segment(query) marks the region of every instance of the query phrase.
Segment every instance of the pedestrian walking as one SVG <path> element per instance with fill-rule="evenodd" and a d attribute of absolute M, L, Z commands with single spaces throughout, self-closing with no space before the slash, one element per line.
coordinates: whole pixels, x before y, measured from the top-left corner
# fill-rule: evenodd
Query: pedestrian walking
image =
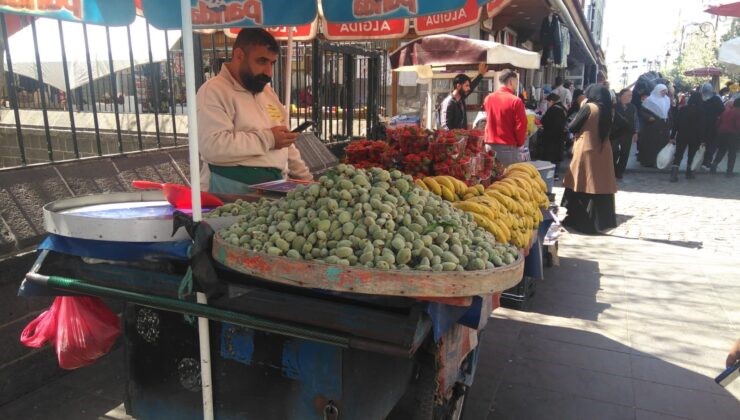
<path fill-rule="evenodd" d="M 566 110 L 570 107 L 573 99 L 572 92 L 570 91 L 571 83 L 570 81 L 563 82 L 561 77 L 556 77 L 555 84 L 556 86 L 552 89 L 552 93 L 556 94 L 560 97 L 560 101 L 563 105 Z"/>
<path fill-rule="evenodd" d="M 555 165 L 554 175 L 555 179 L 559 179 L 559 166 L 563 159 L 563 155 L 566 137 L 566 110 L 561 101 L 561 99 L 556 93 L 551 93 L 547 98 L 549 105 L 548 109 L 541 119 L 541 123 L 543 127 L 542 136 L 544 147 L 544 158 Z"/>
<path fill-rule="evenodd" d="M 670 131 L 669 114 L 671 106 L 671 102 L 668 96 L 668 89 L 666 85 L 662 84 L 657 84 L 649 97 L 643 101 L 640 111 L 640 129 L 638 137 L 639 152 L 638 159 L 641 165 L 645 167 L 655 167 L 658 152 L 668 143 Z"/>
<path fill-rule="evenodd" d="M 478 76 L 471 80 L 470 77 L 464 74 L 457 74 L 453 80 L 453 90 L 443 101 L 440 106 L 440 127 L 447 130 L 458 129 L 468 129 L 467 118 L 467 112 L 465 100 L 478 85 L 482 79 L 484 74 L 488 71 L 487 63 L 480 63 L 478 68 L 479 72 Z"/>
<path fill-rule="evenodd" d="M 688 156 L 686 172 L 686 179 L 692 179 L 695 177 L 691 169 L 694 157 L 699 148 L 702 141 L 704 126 L 704 114 L 702 108 L 702 100 L 700 92 L 692 92 L 689 98 L 687 105 L 680 108 L 675 119 L 671 135 L 671 142 L 676 144 L 676 149 L 670 177 L 670 182 L 678 182 L 678 177 L 679 167 L 686 149 L 688 148 Z"/>
<path fill-rule="evenodd" d="M 515 93 L 518 86 L 518 75 L 514 70 L 504 69 L 499 76 L 500 88 L 486 97 L 484 101 L 484 109 L 486 113 L 486 150 L 495 150 L 497 158 L 504 166 L 521 161 L 519 150 L 526 142 L 527 130 L 528 123 L 524 103 Z"/>
<path fill-rule="evenodd" d="M 566 123 L 569 124 L 577 114 L 580 109 L 582 103 L 586 99 L 582 89 L 575 89 L 573 92 L 573 100 L 570 107 L 568 109 L 566 118 L 567 118 Z M 568 156 L 568 157 L 572 157 L 573 134 L 566 130 L 566 139 L 565 150 Z"/>
<path fill-rule="evenodd" d="M 721 115 L 719 119 L 718 136 L 717 140 L 718 150 L 710 169 L 712 173 L 715 173 L 718 165 L 723 159 L 725 154 L 727 154 L 727 164 L 726 177 L 734 177 L 734 167 L 736 159 L 736 155 L 740 141 L 740 98 L 736 98 L 726 109 Z"/>
<path fill-rule="evenodd" d="M 609 90 L 601 85 L 593 84 L 588 87 L 585 93 L 587 100 L 568 129 L 576 135 L 573 151 L 573 158 L 570 164 L 569 170 L 564 179 L 565 190 L 561 205 L 567 208 L 567 216 L 563 221 L 563 226 L 574 229 L 583 233 L 595 234 L 616 226 L 615 195 L 617 189 L 614 171 L 612 149 L 609 137 L 613 121 L 613 109 Z"/>
<path fill-rule="evenodd" d="M 613 159 L 615 171 L 615 175 L 617 179 L 622 179 L 624 172 L 626 168 L 632 144 L 637 141 L 639 126 L 639 119 L 636 107 L 632 103 L 632 91 L 628 89 L 622 89 L 617 96 L 617 103 L 615 107 L 614 119 L 614 123 L 611 136 L 613 151 Z"/>
<path fill-rule="evenodd" d="M 702 107 L 704 114 L 704 141 L 706 148 L 704 159 L 702 166 L 704 169 L 709 170 L 715 153 L 717 149 L 717 126 L 720 115 L 724 112 L 725 108 L 721 98 L 715 93 L 713 87 L 710 83 L 706 83 L 701 86 L 700 90 L 703 101 Z"/>

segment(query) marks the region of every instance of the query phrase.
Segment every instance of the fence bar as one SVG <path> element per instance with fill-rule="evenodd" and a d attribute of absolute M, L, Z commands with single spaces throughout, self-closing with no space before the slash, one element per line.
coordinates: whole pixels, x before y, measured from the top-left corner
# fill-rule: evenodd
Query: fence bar
<path fill-rule="evenodd" d="M 177 145 L 177 135 L 175 113 L 175 107 L 174 92 L 173 75 L 171 63 L 171 58 L 175 55 L 171 55 L 169 49 L 168 35 L 168 31 L 166 30 L 164 31 L 165 37 L 165 47 L 167 51 L 166 70 L 167 68 L 168 82 L 169 98 L 168 100 L 170 108 L 170 112 L 172 119 L 172 125 L 174 141 L 174 144 Z"/>
<path fill-rule="evenodd" d="M 119 153 L 123 154 L 123 145 L 120 122 L 117 84 L 117 80 L 113 62 L 110 35 L 110 27 L 106 25 L 105 28 L 108 51 L 109 69 L 110 76 L 109 76 L 111 85 L 113 105 L 115 115 L 118 146 Z"/>
<path fill-rule="evenodd" d="M 210 77 L 213 77 L 217 75 L 217 70 L 215 67 L 217 61 L 216 42 L 215 32 L 210 33 L 211 41 L 211 58 L 209 67 L 210 69 Z"/>
<path fill-rule="evenodd" d="M 97 152 L 98 156 L 102 156 L 102 149 L 100 136 L 99 125 L 93 79 L 92 65 L 90 57 L 87 29 L 87 24 L 83 23 L 83 33 L 85 45 L 86 62 L 88 74 L 90 98 L 90 102 L 93 113 L 93 117 L 95 132 Z"/>
<path fill-rule="evenodd" d="M 11 105 L 13 108 L 16 128 L 17 142 L 18 143 L 20 159 L 23 166 L 27 164 L 22 130 L 20 117 L 19 104 L 15 84 L 12 61 L 10 51 L 8 45 L 8 38 L 5 15 L 3 12 L 0 16 L 0 30 L 2 33 L 2 37 L 7 65 L 7 70 L 5 73 L 6 83 L 9 93 Z"/>
<path fill-rule="evenodd" d="M 130 24 L 126 27 L 129 50 L 129 56 L 130 66 L 132 78 L 133 88 L 134 106 L 136 123 L 137 131 L 138 149 L 143 151 L 143 143 L 141 130 L 140 115 L 138 106 L 139 102 L 138 97 L 138 89 L 135 65 L 133 51 L 133 46 L 131 40 Z"/>
<path fill-rule="evenodd" d="M 321 93 L 320 88 L 320 74 L 322 74 L 322 66 L 320 42 L 318 39 L 314 39 L 312 45 L 312 119 L 315 123 L 315 127 L 318 132 L 319 136 L 324 133 L 320 110 L 320 97 Z"/>
<path fill-rule="evenodd" d="M 154 99 L 155 107 L 154 105 L 155 127 L 157 143 L 157 148 L 161 148 L 161 139 L 159 121 L 159 109 L 160 105 L 159 88 L 159 74 L 154 75 L 154 67 L 153 55 L 151 45 L 150 31 L 148 21 L 146 21 L 146 27 L 147 41 L 149 64 L 149 69 L 150 77 L 154 84 Z"/>
<path fill-rule="evenodd" d="M 344 74 L 345 82 L 344 86 L 345 88 L 345 96 L 346 106 L 343 120 L 345 124 L 345 135 L 350 139 L 353 135 L 354 99 L 354 87 L 355 65 L 355 60 L 353 56 L 349 54 L 344 54 L 345 66 L 344 64 L 345 76 Z"/>
<path fill-rule="evenodd" d="M 377 57 L 370 57 L 367 62 L 368 70 L 367 77 L 368 91 L 366 106 L 366 130 L 368 134 L 370 133 L 374 124 L 374 120 L 376 112 L 376 92 L 377 88 L 375 82 L 377 70 Z"/>
<path fill-rule="evenodd" d="M 76 134 L 76 129 L 73 108 L 73 103 L 69 79 L 68 65 L 66 57 L 66 51 L 64 39 L 62 20 L 58 21 L 59 34 L 61 49 L 62 62 L 65 85 L 65 91 L 66 105 L 69 115 L 71 132 L 75 158 L 80 158 Z"/>
<path fill-rule="evenodd" d="M 221 36 L 223 37 L 224 41 L 225 57 L 225 61 L 230 61 L 230 54 L 228 42 L 228 37 L 224 34 L 226 33 L 222 33 Z"/>
<path fill-rule="evenodd" d="M 40 56 L 38 45 L 37 33 L 35 23 L 35 19 L 31 18 L 30 22 L 32 31 L 33 42 L 35 51 L 35 59 L 36 63 L 40 97 L 47 145 L 47 151 L 49 159 L 52 163 L 54 161 L 52 144 L 48 118 L 46 94 L 47 88 L 43 81 L 43 73 L 41 65 Z"/>

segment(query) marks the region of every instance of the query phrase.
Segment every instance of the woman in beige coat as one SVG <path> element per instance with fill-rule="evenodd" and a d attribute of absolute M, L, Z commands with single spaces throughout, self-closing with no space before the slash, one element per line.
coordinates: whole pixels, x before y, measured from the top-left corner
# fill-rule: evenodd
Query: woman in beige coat
<path fill-rule="evenodd" d="M 573 156 L 568 173 L 564 179 L 565 191 L 561 205 L 568 209 L 568 215 L 563 221 L 563 226 L 588 234 L 596 234 L 616 226 L 616 219 L 614 195 L 617 190 L 613 161 L 612 148 L 609 136 L 613 120 L 613 109 L 610 92 L 604 86 L 592 85 L 585 90 L 586 101 L 569 127 L 569 131 L 575 134 Z"/>

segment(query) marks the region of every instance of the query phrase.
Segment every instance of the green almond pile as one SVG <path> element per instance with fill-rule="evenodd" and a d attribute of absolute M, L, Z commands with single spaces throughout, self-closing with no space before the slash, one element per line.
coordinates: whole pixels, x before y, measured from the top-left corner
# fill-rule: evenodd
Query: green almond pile
<path fill-rule="evenodd" d="M 318 183 L 306 187 L 300 186 L 282 199 L 274 201 L 264 200 L 254 203 L 238 201 L 213 211 L 211 215 L 238 215 L 240 221 L 217 233 L 228 243 L 252 251 L 301 260 L 318 260 L 331 264 L 381 269 L 433 271 L 463 271 L 488 269 L 513 263 L 518 255 L 517 249 L 509 245 L 495 243 L 494 237 L 476 224 L 467 213 L 457 210 L 441 198 L 417 187 L 411 177 L 395 170 L 389 172 L 379 168 L 357 169 L 350 165 L 340 164 L 331 172 L 321 177 Z"/>

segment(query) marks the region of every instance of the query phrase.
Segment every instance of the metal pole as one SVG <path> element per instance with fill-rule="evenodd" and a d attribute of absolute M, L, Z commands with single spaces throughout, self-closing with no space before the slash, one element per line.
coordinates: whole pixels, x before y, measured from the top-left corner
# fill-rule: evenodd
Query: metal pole
<path fill-rule="evenodd" d="M 65 85 L 66 105 L 68 110 L 70 121 L 70 126 L 72 138 L 75 157 L 80 158 L 79 151 L 77 142 L 75 122 L 73 108 L 73 104 L 70 85 L 68 67 L 66 56 L 66 52 L 64 40 L 62 20 L 58 20 L 59 33 L 61 48 L 62 62 Z"/>
<path fill-rule="evenodd" d="M 284 104 L 288 117 L 288 127 L 290 124 L 290 115 L 291 109 L 290 105 L 291 97 L 292 73 L 293 42 L 293 27 L 289 27 L 288 30 L 289 31 L 287 43 L 286 65 L 285 66 Z"/>
<path fill-rule="evenodd" d="M 130 24 L 126 28 L 127 32 L 127 36 L 129 49 L 129 59 L 133 85 L 133 89 L 134 105 L 136 122 L 138 142 L 139 150 L 143 150 L 143 143 L 141 129 L 140 119 L 140 115 L 138 107 L 139 102 L 138 99 L 138 90 L 136 72 L 134 57 L 133 52 L 133 46 L 131 40 Z"/>
<path fill-rule="evenodd" d="M 168 77 L 169 97 L 170 115 L 171 113 L 174 144 L 177 145 L 177 131 L 176 126 L 175 107 L 176 107 L 174 94 L 173 73 L 171 64 L 168 37 L 168 32 L 169 31 L 165 30 L 165 47 L 167 51 L 167 55 L 166 66 Z M 195 88 L 195 81 L 193 81 L 193 85 Z"/>
<path fill-rule="evenodd" d="M 113 106 L 115 115 L 117 135 L 119 153 L 123 154 L 123 147 L 120 123 L 117 82 L 113 61 L 110 37 L 110 28 L 106 24 L 105 28 L 108 51 L 109 69 L 109 80 L 111 84 Z"/>
<path fill-rule="evenodd" d="M 27 164 L 20 118 L 19 105 L 15 85 L 12 61 L 8 43 L 8 38 L 5 15 L 4 13 L 0 15 L 0 30 L 2 33 L 3 44 L 5 47 L 5 55 L 7 63 L 7 70 L 5 74 L 6 82 L 9 92 L 11 105 L 13 109 L 16 127 L 17 143 L 18 143 L 20 159 L 23 166 Z"/>
<path fill-rule="evenodd" d="M 320 102 L 320 91 L 319 87 L 320 81 L 319 75 L 323 73 L 321 67 L 322 63 L 320 55 L 320 42 L 318 39 L 314 39 L 312 45 L 312 72 L 311 76 L 312 78 L 312 118 L 315 124 L 316 129 L 319 133 L 320 136 L 323 131 L 321 117 L 319 106 Z"/>
<path fill-rule="evenodd" d="M 87 31 L 87 25 L 83 22 L 83 32 L 85 47 L 86 60 L 88 76 L 88 83 L 90 95 L 90 102 L 92 109 L 96 140 L 97 152 L 98 156 L 102 156 L 102 149 L 99 128 L 99 123 L 98 119 L 93 79 L 92 66 L 90 58 L 90 54 Z"/>
<path fill-rule="evenodd" d="M 47 150 L 49 161 L 53 162 L 54 161 L 52 144 L 47 111 L 46 88 L 43 79 L 43 73 L 41 65 L 36 28 L 35 23 L 35 19 L 31 18 L 30 22 L 32 31 L 33 41 L 35 52 L 35 60 L 37 69 L 38 81 L 40 85 L 39 90 L 42 109 L 42 113 L 47 144 Z"/>
<path fill-rule="evenodd" d="M 150 28 L 147 20 L 146 25 L 147 42 L 149 63 L 149 70 L 150 76 L 154 85 L 154 104 L 155 128 L 157 143 L 157 148 L 161 148 L 161 140 L 159 122 L 159 108 L 160 104 L 159 89 L 159 79 L 160 75 L 158 71 L 156 76 L 153 71 L 154 67 L 153 55 L 151 47 Z"/>
<path fill-rule="evenodd" d="M 193 32 L 190 0 L 180 0 L 182 23 L 182 36 L 186 84 L 186 95 L 188 107 L 188 132 L 189 154 L 193 215 L 193 220 L 197 222 L 202 218 L 199 175 L 200 177 L 198 141 L 198 125 L 196 109 L 195 65 L 193 49 Z M 201 377 L 204 420 L 214 420 L 214 415 L 212 381 L 211 370 L 210 335 L 208 319 L 203 317 L 198 317 L 198 326 L 201 363 Z M 207 305 L 207 300 L 204 293 L 198 292 L 196 296 L 198 304 Z"/>

